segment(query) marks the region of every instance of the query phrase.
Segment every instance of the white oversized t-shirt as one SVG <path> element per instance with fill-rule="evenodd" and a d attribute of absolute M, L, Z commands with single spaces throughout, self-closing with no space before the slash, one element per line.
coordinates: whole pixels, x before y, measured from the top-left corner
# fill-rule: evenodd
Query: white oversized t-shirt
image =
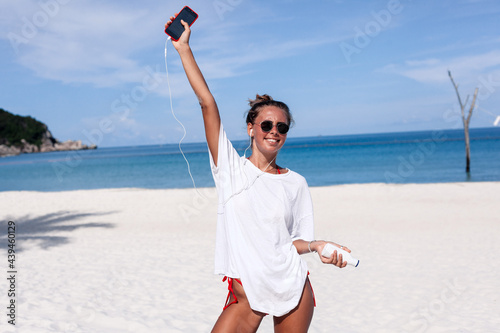
<path fill-rule="evenodd" d="M 297 239 L 309 241 L 314 239 L 312 202 L 308 186 L 304 177 L 290 170 L 281 174 L 271 174 L 263 172 L 245 158 L 240 156 L 226 136 L 221 123 L 219 137 L 217 167 L 210 153 L 210 163 L 218 194 L 218 212 L 216 236 L 215 273 L 234 278 L 240 278 L 250 305 L 253 310 L 276 316 L 282 316 L 295 308 L 300 300 L 308 271 L 305 261 L 301 258 L 292 242 Z"/>

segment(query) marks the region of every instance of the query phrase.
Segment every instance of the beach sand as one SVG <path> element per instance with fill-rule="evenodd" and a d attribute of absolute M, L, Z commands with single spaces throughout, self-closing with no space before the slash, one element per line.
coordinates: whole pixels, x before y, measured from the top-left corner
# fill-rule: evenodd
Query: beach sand
<path fill-rule="evenodd" d="M 7 278 L 7 220 L 16 223 L 16 330 L 22 332 L 209 332 L 221 311 L 227 294 L 227 284 L 213 273 L 216 212 L 215 189 L 199 189 L 202 197 L 193 189 L 151 190 L 141 189 L 116 189 L 58 192 L 0 192 L 0 201 L 2 270 Z M 311 188 L 315 212 L 316 239 L 327 239 L 348 246 L 360 261 L 359 267 L 338 268 L 320 263 L 317 254 L 305 254 L 317 303 L 310 332 L 500 332 L 500 204 L 500 182 L 482 183 L 417 184 L 398 185 L 378 184 L 348 185 Z M 1 332 L 15 332 L 13 326 L 7 323 L 9 281 L 4 277 L 0 281 Z M 258 332 L 272 332 L 272 318 L 266 317 Z"/>

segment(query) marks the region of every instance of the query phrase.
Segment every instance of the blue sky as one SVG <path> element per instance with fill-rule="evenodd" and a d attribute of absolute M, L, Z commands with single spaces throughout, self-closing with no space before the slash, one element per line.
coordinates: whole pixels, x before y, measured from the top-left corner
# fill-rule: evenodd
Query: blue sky
<path fill-rule="evenodd" d="M 471 121 L 471 127 L 493 127 L 500 111 L 500 2 L 492 0 L 418 1 L 395 0 L 354 1 L 340 0 L 296 1 L 205 0 L 195 1 L 137 1 L 18 0 L 0 2 L 0 58 L 1 74 L 0 107 L 16 114 L 32 116 L 46 123 L 54 136 L 60 140 L 77 139 L 100 146 L 118 146 L 175 143 L 182 137 L 182 129 L 171 114 L 164 59 L 165 35 L 162 28 L 168 17 L 187 4 L 200 15 L 192 27 L 191 45 L 212 92 L 217 100 L 225 128 L 231 139 L 246 139 L 244 117 L 248 99 L 264 92 L 287 103 L 292 110 L 296 123 L 288 137 L 410 131 L 461 128 L 457 97 L 447 74 L 450 69 L 464 99 L 479 87 L 477 106 Z M 188 130 L 185 142 L 198 142 L 204 139 L 203 125 L 197 101 L 183 73 L 177 53 L 169 43 L 167 59 L 175 113 Z"/>

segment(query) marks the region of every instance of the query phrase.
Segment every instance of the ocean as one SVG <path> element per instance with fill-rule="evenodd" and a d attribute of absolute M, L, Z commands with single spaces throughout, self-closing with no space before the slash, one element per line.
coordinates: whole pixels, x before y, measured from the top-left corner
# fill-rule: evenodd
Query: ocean
<path fill-rule="evenodd" d="M 500 181 L 500 127 L 471 129 L 471 171 L 468 176 L 465 171 L 465 150 L 463 129 L 374 134 L 289 138 L 277 157 L 278 165 L 294 170 L 304 176 L 310 186 L 321 186 L 360 183 L 420 183 Z M 153 189 L 192 188 L 193 184 L 188 172 L 187 165 L 176 144 L 128 147 L 99 148 L 94 150 L 29 154 L 0 158 L 0 191 L 55 191 L 112 188 L 148 188 Z M 182 148 L 189 162 L 191 171 L 197 187 L 214 187 L 206 143 L 184 143 Z M 249 143 L 245 140 L 232 142 L 241 155 Z"/>

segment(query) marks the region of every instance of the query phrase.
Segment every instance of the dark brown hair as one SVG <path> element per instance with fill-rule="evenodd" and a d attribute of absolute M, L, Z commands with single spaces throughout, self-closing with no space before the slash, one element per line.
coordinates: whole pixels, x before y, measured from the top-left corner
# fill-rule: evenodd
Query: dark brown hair
<path fill-rule="evenodd" d="M 250 110 L 247 112 L 246 119 L 246 123 L 254 124 L 255 120 L 263 107 L 268 106 L 274 106 L 279 108 L 284 111 L 287 118 L 288 124 L 291 127 L 294 121 L 289 109 L 287 105 L 280 101 L 276 101 L 270 96 L 266 94 L 262 95 L 257 94 L 255 99 L 249 99 Z"/>

